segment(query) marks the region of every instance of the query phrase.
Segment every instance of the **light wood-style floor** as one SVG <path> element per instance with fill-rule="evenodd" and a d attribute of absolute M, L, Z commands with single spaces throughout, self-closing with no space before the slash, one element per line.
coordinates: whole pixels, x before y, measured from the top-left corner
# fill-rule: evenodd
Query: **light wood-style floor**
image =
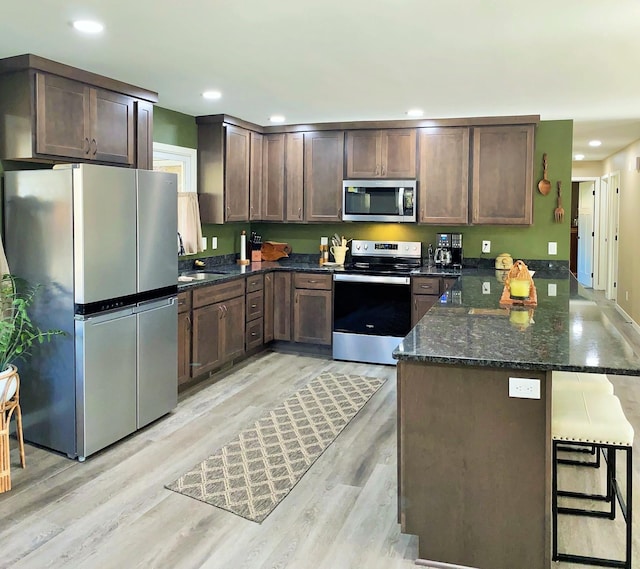
<path fill-rule="evenodd" d="M 417 548 L 416 537 L 401 534 L 396 519 L 396 405 L 394 367 L 328 361 L 321 358 L 269 352 L 252 358 L 215 379 L 183 393 L 176 411 L 145 429 L 82 463 L 27 445 L 27 470 L 20 470 L 14 439 L 12 443 L 12 491 L 0 495 L 0 567 L 16 569 L 119 569 L 140 568 L 185 569 L 394 569 L 414 567 Z M 163 488 L 236 435 L 242 429 L 323 370 L 342 371 L 389 379 L 274 511 L 261 525 Z M 616 548 L 622 545 L 622 527 L 599 528 L 602 521 L 572 518 L 561 526 L 562 542 L 584 547 Z M 615 388 L 634 427 L 640 434 L 640 378 L 614 377 Z M 640 347 L 638 335 L 604 302 L 607 314 Z M 640 492 L 640 452 L 636 444 L 634 486 Z M 640 535 L 640 504 L 634 499 L 636 535 Z M 640 546 L 636 537 L 634 567 L 640 567 Z M 568 470 L 563 475 L 570 484 L 582 479 Z M 571 569 L 579 565 L 559 563 L 557 569 Z"/>

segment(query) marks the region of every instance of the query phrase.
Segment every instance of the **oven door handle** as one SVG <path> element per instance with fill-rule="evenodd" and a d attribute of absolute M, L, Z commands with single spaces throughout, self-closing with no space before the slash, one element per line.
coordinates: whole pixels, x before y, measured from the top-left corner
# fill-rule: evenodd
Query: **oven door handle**
<path fill-rule="evenodd" d="M 344 274 L 334 273 L 333 280 L 337 282 L 350 282 L 373 283 L 389 284 L 410 285 L 410 277 L 396 276 L 369 275 L 351 274 Z"/>

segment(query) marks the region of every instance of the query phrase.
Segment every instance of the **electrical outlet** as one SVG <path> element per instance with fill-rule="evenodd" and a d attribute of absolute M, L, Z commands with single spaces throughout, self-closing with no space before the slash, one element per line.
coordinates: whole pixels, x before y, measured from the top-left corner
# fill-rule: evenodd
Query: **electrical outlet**
<path fill-rule="evenodd" d="M 203 250 L 206 250 L 207 248 L 207 237 L 202 237 L 202 246 Z"/>
<path fill-rule="evenodd" d="M 487 240 L 483 240 L 482 243 L 482 253 L 490 253 L 491 249 L 491 241 Z"/>
<path fill-rule="evenodd" d="M 557 242 L 548 242 L 548 254 L 551 255 L 557 255 Z"/>
<path fill-rule="evenodd" d="M 557 295 L 557 285 L 554 283 L 548 283 L 548 287 L 547 294 L 549 297 L 553 297 Z"/>
<path fill-rule="evenodd" d="M 509 397 L 517 398 L 540 399 L 540 380 L 536 379 L 509 377 Z"/>
<path fill-rule="evenodd" d="M 212 237 L 211 240 L 211 249 L 213 250 L 217 249 L 218 245 L 217 241 L 217 237 Z"/>
<path fill-rule="evenodd" d="M 491 291 L 490 282 L 486 281 L 482 283 L 482 294 L 490 294 Z"/>

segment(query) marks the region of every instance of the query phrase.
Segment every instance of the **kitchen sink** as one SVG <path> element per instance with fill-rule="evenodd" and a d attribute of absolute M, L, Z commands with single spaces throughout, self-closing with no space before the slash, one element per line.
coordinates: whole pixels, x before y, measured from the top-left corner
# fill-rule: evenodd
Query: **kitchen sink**
<path fill-rule="evenodd" d="M 189 271 L 181 273 L 178 277 L 178 282 L 184 282 L 201 281 L 214 279 L 217 275 L 222 274 L 211 271 Z"/>

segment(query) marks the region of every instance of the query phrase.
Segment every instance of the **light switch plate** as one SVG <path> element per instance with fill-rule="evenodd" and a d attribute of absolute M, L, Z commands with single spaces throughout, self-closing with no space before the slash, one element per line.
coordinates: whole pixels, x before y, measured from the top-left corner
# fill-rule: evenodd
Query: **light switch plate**
<path fill-rule="evenodd" d="M 548 254 L 551 255 L 557 255 L 557 242 L 548 242 Z"/>
<path fill-rule="evenodd" d="M 485 294 L 490 294 L 491 291 L 490 282 L 486 281 L 482 283 L 482 293 Z"/>
<path fill-rule="evenodd" d="M 202 246 L 203 250 L 206 250 L 207 248 L 207 237 L 202 237 Z"/>
<path fill-rule="evenodd" d="M 218 245 L 217 241 L 217 237 L 212 237 L 211 240 L 211 249 L 213 250 L 217 249 Z"/>
<path fill-rule="evenodd" d="M 557 294 L 557 285 L 554 283 L 548 283 L 548 288 L 547 295 L 550 297 L 556 296 Z"/>

